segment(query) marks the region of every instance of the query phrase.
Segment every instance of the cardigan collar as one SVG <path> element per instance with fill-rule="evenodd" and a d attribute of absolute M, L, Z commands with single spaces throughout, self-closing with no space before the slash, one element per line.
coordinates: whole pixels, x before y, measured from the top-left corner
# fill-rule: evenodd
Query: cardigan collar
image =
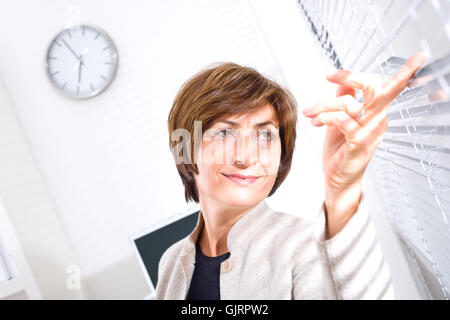
<path fill-rule="evenodd" d="M 264 219 L 259 219 L 263 214 L 268 212 L 270 209 L 265 198 L 236 222 L 232 226 L 227 237 L 227 246 L 231 255 L 235 256 L 240 251 L 239 249 L 244 247 L 248 235 L 247 232 L 249 224 L 252 225 L 252 229 L 255 230 L 256 225 L 262 224 Z M 195 248 L 198 237 L 205 223 L 202 212 L 200 211 L 198 218 L 196 227 L 186 239 L 183 244 L 183 255 L 186 259 L 185 262 L 194 264 L 195 260 Z"/>
<path fill-rule="evenodd" d="M 249 240 L 263 227 L 266 220 L 264 216 L 272 211 L 264 199 L 236 222 L 232 226 L 227 237 L 227 246 L 229 250 L 231 260 L 244 254 Z M 180 298 L 185 298 L 191 281 L 195 266 L 195 249 L 198 237 L 205 223 L 202 212 L 200 211 L 196 226 L 189 236 L 183 240 L 182 255 L 181 253 L 180 260 L 181 268 L 183 271 L 184 279 L 183 288 L 178 293 Z"/>

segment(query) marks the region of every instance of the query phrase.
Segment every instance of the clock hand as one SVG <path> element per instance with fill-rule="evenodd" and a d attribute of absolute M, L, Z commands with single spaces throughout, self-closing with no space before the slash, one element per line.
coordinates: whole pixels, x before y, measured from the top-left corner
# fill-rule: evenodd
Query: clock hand
<path fill-rule="evenodd" d="M 77 59 L 78 60 L 80 60 L 81 56 L 79 57 L 74 51 L 66 42 L 64 39 L 61 39 L 64 44 L 69 50 Z"/>
<path fill-rule="evenodd" d="M 78 80 L 79 84 L 81 81 L 81 71 L 83 63 L 81 55 L 80 58 L 79 67 Z"/>
<path fill-rule="evenodd" d="M 85 48 L 83 51 L 82 55 L 81 53 L 79 58 L 80 60 L 82 65 L 84 65 L 83 56 L 88 52 L 88 48 Z"/>

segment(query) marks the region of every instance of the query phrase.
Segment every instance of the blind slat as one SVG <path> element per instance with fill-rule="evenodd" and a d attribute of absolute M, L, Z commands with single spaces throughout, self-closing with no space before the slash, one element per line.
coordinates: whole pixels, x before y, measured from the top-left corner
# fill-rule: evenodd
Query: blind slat
<path fill-rule="evenodd" d="M 448 148 L 436 146 L 424 144 L 416 144 L 399 140 L 387 139 L 383 139 L 382 143 L 386 144 L 390 144 L 397 145 L 410 148 L 414 150 L 417 150 L 425 152 L 429 152 L 431 151 L 441 153 L 450 154 L 450 148 Z"/>
<path fill-rule="evenodd" d="M 401 109 L 390 112 L 387 113 L 387 120 L 391 121 L 399 119 L 409 119 L 421 117 L 426 117 L 437 116 L 446 114 L 450 114 L 450 101 L 442 101 L 444 102 L 433 103 L 433 104 Z"/>

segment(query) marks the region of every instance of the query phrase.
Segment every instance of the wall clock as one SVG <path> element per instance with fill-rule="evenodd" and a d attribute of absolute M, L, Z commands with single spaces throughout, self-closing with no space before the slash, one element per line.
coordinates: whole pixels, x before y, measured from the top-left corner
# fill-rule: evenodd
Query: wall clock
<path fill-rule="evenodd" d="M 116 47 L 110 37 L 103 31 L 96 27 L 85 25 L 80 25 L 65 29 L 55 36 L 48 48 L 46 58 L 46 71 L 50 80 L 57 89 L 64 94 L 72 98 L 81 99 L 93 97 L 97 95 L 106 89 L 110 85 L 114 78 L 118 67 L 118 55 Z"/>

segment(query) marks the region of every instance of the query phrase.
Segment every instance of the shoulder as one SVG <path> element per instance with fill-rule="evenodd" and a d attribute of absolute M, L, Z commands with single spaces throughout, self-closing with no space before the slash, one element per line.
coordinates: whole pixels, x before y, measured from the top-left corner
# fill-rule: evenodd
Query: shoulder
<path fill-rule="evenodd" d="M 169 248 L 168 247 L 161 257 L 159 264 L 159 268 L 160 270 L 165 267 L 164 266 L 173 264 L 178 259 L 182 252 L 184 242 L 187 241 L 187 238 L 184 238 L 172 244 Z"/>
<path fill-rule="evenodd" d="M 280 211 L 271 210 L 267 216 L 267 223 L 271 225 L 271 228 L 277 230 L 294 234 L 301 233 L 305 232 L 307 230 L 311 230 L 314 225 L 314 221 L 308 220 L 304 218 L 288 213 Z"/>
<path fill-rule="evenodd" d="M 158 267 L 158 279 L 156 289 L 156 300 L 167 299 L 174 292 L 169 289 L 171 280 L 178 277 L 176 275 L 177 271 L 175 267 L 182 253 L 183 249 L 183 244 L 186 238 L 180 240 L 169 247 L 163 254 L 160 259 Z"/>
<path fill-rule="evenodd" d="M 263 218 L 264 222 L 258 226 L 256 241 L 263 241 L 268 244 L 291 250 L 298 248 L 313 242 L 315 229 L 315 222 L 292 214 L 271 209 L 271 210 L 266 211 Z"/>

